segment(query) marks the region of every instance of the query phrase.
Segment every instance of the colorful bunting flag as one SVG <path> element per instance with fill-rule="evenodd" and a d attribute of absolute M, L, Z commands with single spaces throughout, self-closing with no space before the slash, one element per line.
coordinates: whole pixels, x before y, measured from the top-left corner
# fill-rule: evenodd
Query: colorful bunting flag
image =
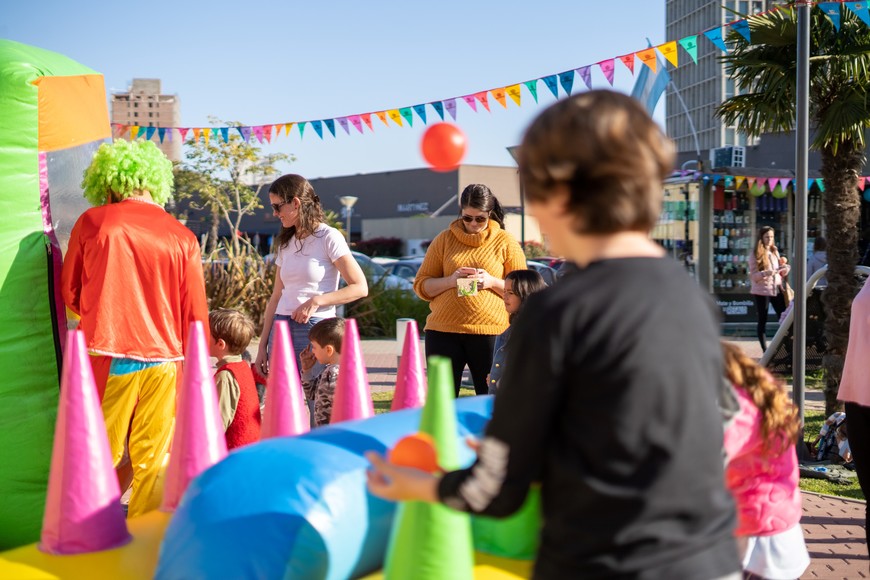
<path fill-rule="evenodd" d="M 419 118 L 420 118 L 424 125 L 428 123 L 427 122 L 425 104 L 420 104 L 412 106 L 415 112 L 416 112 Z"/>
<path fill-rule="evenodd" d="M 536 104 L 538 101 L 537 86 L 538 78 L 533 80 L 523 82 L 527 88 L 532 95 Z"/>
<path fill-rule="evenodd" d="M 456 120 L 456 101 L 453 97 L 449 99 L 444 99 L 443 103 L 446 109 L 454 121 Z"/>
<path fill-rule="evenodd" d="M 263 128 L 263 133 L 264 137 L 267 142 L 271 143 L 273 125 L 264 125 Z"/>
<path fill-rule="evenodd" d="M 371 113 L 365 113 L 360 115 L 360 117 L 362 120 L 368 127 L 370 131 L 373 131 L 373 128 L 371 118 Z"/>
<path fill-rule="evenodd" d="M 559 98 L 558 91 L 558 82 L 557 75 L 550 75 L 541 79 L 550 90 L 555 98 Z"/>
<path fill-rule="evenodd" d="M 435 101 L 430 103 L 437 113 L 442 121 L 444 120 L 444 104 L 440 101 Z"/>
<path fill-rule="evenodd" d="M 204 128 L 202 131 L 202 135 L 204 140 L 204 143 L 206 147 L 209 145 L 210 136 L 211 132 L 208 128 Z"/>
<path fill-rule="evenodd" d="M 387 112 L 385 111 L 380 111 L 375 113 L 380 120 L 382 121 L 385 126 L 389 126 L 388 122 L 387 121 Z"/>
<path fill-rule="evenodd" d="M 334 138 L 336 137 L 335 128 L 335 120 L 333 119 L 324 119 L 323 121 L 329 131 Z"/>
<path fill-rule="evenodd" d="M 285 136 L 289 136 L 291 130 L 295 123 L 291 122 L 285 124 Z"/>
<path fill-rule="evenodd" d="M 735 179 L 735 185 L 737 189 L 740 189 L 742 185 L 745 180 L 745 176 L 736 176 Z"/>
<path fill-rule="evenodd" d="M 156 127 L 148 127 L 146 130 L 146 140 L 151 140 L 156 131 Z"/>
<path fill-rule="evenodd" d="M 339 117 L 341 118 L 337 118 L 337 120 L 339 124 L 345 132 L 345 133 L 349 135 L 349 127 L 348 118 L 346 117 Z"/>
<path fill-rule="evenodd" d="M 506 90 L 503 86 L 503 88 L 499 88 L 493 89 L 490 92 L 497 102 L 504 108 L 506 108 Z"/>
<path fill-rule="evenodd" d="M 515 102 L 517 106 L 521 106 L 521 86 L 518 84 L 517 84 L 506 87 L 507 95 Z"/>
<path fill-rule="evenodd" d="M 161 144 L 164 142 L 165 132 L 166 134 L 166 129 L 164 128 L 159 128 L 158 131 L 159 140 Z"/>
<path fill-rule="evenodd" d="M 179 128 L 179 132 L 181 137 L 182 142 L 184 142 L 186 138 L 186 136 L 189 130 L 189 128 Z"/>
<path fill-rule="evenodd" d="M 349 117 L 349 119 L 351 124 L 357 129 L 359 133 L 363 133 L 362 125 L 362 121 L 360 115 L 353 115 Z"/>
<path fill-rule="evenodd" d="M 573 86 L 574 78 L 575 74 L 573 70 L 569 70 L 571 71 L 566 71 L 559 74 L 559 81 L 562 87 L 567 95 L 571 95 Z"/>
<path fill-rule="evenodd" d="M 615 59 L 607 59 L 597 63 L 605 77 L 608 81 L 611 86 L 613 86 L 614 81 Z"/>
<path fill-rule="evenodd" d="M 657 57 L 656 52 L 654 47 L 649 48 L 635 53 L 638 58 L 647 66 L 648 66 L 653 73 L 657 71 Z"/>
<path fill-rule="evenodd" d="M 474 97 L 474 95 L 467 95 L 462 97 L 462 98 L 469 106 L 475 112 L 477 112 L 477 108 L 476 101 Z"/>
<path fill-rule="evenodd" d="M 692 59 L 693 63 L 697 65 L 697 35 L 685 37 L 679 40 L 679 43 Z"/>
<path fill-rule="evenodd" d="M 749 24 L 747 20 L 743 19 L 730 23 L 731 29 L 741 34 L 745 38 L 747 42 L 751 42 L 750 33 L 750 29 Z"/>
<path fill-rule="evenodd" d="M 840 2 L 821 2 L 817 5 L 833 24 L 838 33 L 840 29 Z"/>
<path fill-rule="evenodd" d="M 866 2 L 845 2 L 845 6 L 858 16 L 865 24 L 865 25 L 870 26 L 870 11 Z"/>
<path fill-rule="evenodd" d="M 488 102 L 488 91 L 482 91 L 474 94 L 474 98 L 478 100 L 484 107 L 490 113 L 490 108 Z"/>
<path fill-rule="evenodd" d="M 635 53 L 631 53 L 631 54 L 618 57 L 622 63 L 626 66 L 633 75 L 634 71 Z"/>
<path fill-rule="evenodd" d="M 300 135 L 300 139 L 303 138 L 304 134 L 304 130 L 307 122 L 298 122 L 298 127 Z"/>
<path fill-rule="evenodd" d="M 727 52 L 727 47 L 723 39 L 722 32 L 721 28 L 716 28 L 706 31 L 705 30 L 703 34 L 718 48 L 723 52 Z"/>
<path fill-rule="evenodd" d="M 678 60 L 677 41 L 671 41 L 657 46 L 660 53 L 675 67 L 679 67 Z"/>
<path fill-rule="evenodd" d="M 591 90 L 591 66 L 585 66 L 577 69 L 576 68 L 576 72 L 580 77 L 588 89 Z"/>
<path fill-rule="evenodd" d="M 229 140 L 229 129 L 228 127 L 224 127 L 220 129 L 221 134 L 224 142 L 228 142 Z"/>
<path fill-rule="evenodd" d="M 321 139 L 323 138 L 322 127 L 322 123 L 319 119 L 315 121 L 311 121 L 311 124 L 317 134 Z"/>
<path fill-rule="evenodd" d="M 192 130 L 194 137 L 194 142 L 199 142 L 200 136 L 200 129 L 198 128 L 192 128 Z"/>
<path fill-rule="evenodd" d="M 255 126 L 251 129 L 253 129 L 253 133 L 256 139 L 261 143 L 264 141 L 263 134 L 263 127 L 261 126 Z"/>
<path fill-rule="evenodd" d="M 391 120 L 392 119 L 394 123 L 401 127 L 403 126 L 402 120 L 402 116 L 401 112 L 397 109 L 387 110 L 387 114 Z"/>
<path fill-rule="evenodd" d="M 399 112 L 404 119 L 408 122 L 410 128 L 413 126 L 413 113 L 410 107 L 405 107 L 400 109 L 399 108 Z"/>

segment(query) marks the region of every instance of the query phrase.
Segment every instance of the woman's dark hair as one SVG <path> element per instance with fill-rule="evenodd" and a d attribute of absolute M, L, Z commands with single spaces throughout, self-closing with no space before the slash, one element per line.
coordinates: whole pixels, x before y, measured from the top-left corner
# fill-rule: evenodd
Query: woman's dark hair
<path fill-rule="evenodd" d="M 504 220 L 505 213 L 498 200 L 490 189 L 486 185 L 480 184 L 472 184 L 465 187 L 460 196 L 460 208 L 470 207 L 480 211 L 487 212 L 489 218 L 496 221 L 502 229 L 505 229 Z"/>
<path fill-rule="evenodd" d="M 533 270 L 524 269 L 512 271 L 505 276 L 505 281 L 509 280 L 512 281 L 512 292 L 519 298 L 522 305 L 529 296 L 534 293 L 547 288 L 547 285 L 540 273 Z M 512 323 L 515 313 L 511 313 L 509 318 Z"/>
<path fill-rule="evenodd" d="M 817 236 L 814 241 L 813 248 L 814 252 L 825 251 L 827 246 L 826 239 L 821 236 Z"/>
<path fill-rule="evenodd" d="M 283 202 L 288 203 L 297 197 L 300 201 L 299 216 L 299 225 L 288 228 L 282 227 L 277 237 L 278 248 L 285 248 L 291 239 L 296 236 L 298 247 L 297 251 L 301 250 L 301 240 L 309 235 L 313 235 L 318 226 L 324 221 L 324 213 L 319 199 L 310 183 L 302 175 L 288 174 L 279 178 L 272 183 L 269 190 L 269 194 L 275 195 L 281 198 Z"/>

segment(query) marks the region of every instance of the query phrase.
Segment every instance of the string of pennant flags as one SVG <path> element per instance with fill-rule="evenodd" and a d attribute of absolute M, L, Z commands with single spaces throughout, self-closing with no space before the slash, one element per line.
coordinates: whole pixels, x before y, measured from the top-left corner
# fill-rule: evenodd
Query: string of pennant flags
<path fill-rule="evenodd" d="M 115 137 L 124 137 L 129 131 L 130 139 L 143 138 L 147 140 L 173 141 L 177 134 L 183 142 L 190 136 L 196 143 L 202 138 L 207 145 L 210 139 L 229 141 L 231 131 L 236 131 L 247 143 L 253 138 L 261 143 L 270 143 L 281 135 L 289 136 L 294 128 L 301 139 L 309 126 L 322 141 L 325 128 L 333 138 L 337 137 L 336 124 L 347 136 L 351 135 L 351 126 L 359 134 L 365 134 L 365 128 L 374 133 L 378 121 L 385 127 L 412 127 L 415 117 L 425 125 L 434 117 L 426 113 L 431 109 L 442 122 L 447 114 L 453 121 L 457 121 L 458 103 L 464 103 L 476 114 L 481 107 L 490 113 L 492 100 L 507 109 L 509 100 L 522 107 L 523 89 L 538 103 L 539 82 L 556 98 L 560 98 L 560 93 L 571 96 L 577 76 L 588 89 L 592 89 L 592 70 L 598 68 L 609 84 L 613 87 L 617 60 L 634 76 L 636 59 L 655 73 L 659 64 L 659 54 L 674 67 L 679 66 L 682 51 L 697 65 L 698 43 L 699 34 L 695 34 L 637 51 L 558 73 L 465 95 L 408 106 L 340 117 L 249 126 L 197 127 L 161 127 L 114 123 L 112 127 Z M 870 27 L 870 10 L 867 2 L 813 2 L 840 31 L 840 7 L 844 6 Z M 750 28 L 747 19 L 740 19 L 703 31 L 702 35 L 721 51 L 728 52 L 725 31 L 729 28 L 751 42 Z M 776 6 L 766 12 L 780 10 L 783 6 Z"/>
<path fill-rule="evenodd" d="M 746 175 L 727 175 L 719 173 L 703 173 L 695 171 L 680 171 L 674 174 L 683 177 L 687 176 L 694 179 L 700 179 L 715 186 L 720 184 L 727 188 L 741 189 L 745 185 L 748 190 L 754 190 L 762 195 L 765 191 L 776 192 L 785 192 L 789 187 L 794 188 L 796 179 L 787 177 L 762 177 Z M 817 187 L 821 192 L 825 191 L 824 178 L 807 178 L 807 190 Z M 859 176 L 857 185 L 859 190 L 870 192 L 870 176 Z"/>

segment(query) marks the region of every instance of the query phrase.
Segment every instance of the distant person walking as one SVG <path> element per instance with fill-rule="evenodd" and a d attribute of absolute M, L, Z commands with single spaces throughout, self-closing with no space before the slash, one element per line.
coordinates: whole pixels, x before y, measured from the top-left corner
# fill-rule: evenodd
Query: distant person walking
<path fill-rule="evenodd" d="M 438 234 L 429 246 L 415 279 L 414 290 L 420 298 L 430 302 L 430 312 L 425 327 L 425 356 L 440 355 L 451 359 L 456 397 L 459 393 L 463 368 L 468 365 L 477 395 L 488 393 L 486 378 L 491 366 L 496 337 L 508 328 L 508 314 L 503 305 L 504 278 L 511 271 L 527 268 L 521 246 L 504 228 L 504 212 L 494 193 L 486 185 L 474 184 L 466 187 L 460 195 L 460 217 L 449 225 L 448 229 Z"/>
<path fill-rule="evenodd" d="M 754 296 L 757 315 L 757 336 L 763 352 L 767 350 L 766 329 L 769 305 L 772 305 L 778 319 L 785 310 L 787 306 L 783 288 L 783 281 L 788 275 L 790 268 L 785 259 L 781 258 L 775 243 L 775 229 L 769 226 L 764 226 L 759 231 L 754 253 L 749 260 L 749 273 L 751 284 L 750 293 Z"/>
<path fill-rule="evenodd" d="M 807 264 L 806 275 L 808 280 L 816 271 L 827 266 L 826 245 L 826 238 L 819 236 L 815 238 L 812 255 L 808 259 Z M 827 286 L 826 278 L 823 275 L 816 283 L 817 286 Z"/>

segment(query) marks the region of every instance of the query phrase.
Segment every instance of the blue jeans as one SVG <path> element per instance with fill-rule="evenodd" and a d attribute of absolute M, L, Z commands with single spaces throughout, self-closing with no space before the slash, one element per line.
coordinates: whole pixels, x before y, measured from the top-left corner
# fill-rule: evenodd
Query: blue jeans
<path fill-rule="evenodd" d="M 310 343 L 308 336 L 310 329 L 317 323 L 324 319 L 311 317 L 308 322 L 304 324 L 296 322 L 288 315 L 275 314 L 273 326 L 270 331 L 269 342 L 267 349 L 271 361 L 271 347 L 274 330 L 274 323 L 280 320 L 284 320 L 288 324 L 298 372 L 301 374 L 301 365 L 300 354 Z M 310 418 L 312 429 L 314 426 L 314 401 L 307 400 Z M 326 366 L 316 362 L 312 370 L 314 376 L 318 376 Z"/>

